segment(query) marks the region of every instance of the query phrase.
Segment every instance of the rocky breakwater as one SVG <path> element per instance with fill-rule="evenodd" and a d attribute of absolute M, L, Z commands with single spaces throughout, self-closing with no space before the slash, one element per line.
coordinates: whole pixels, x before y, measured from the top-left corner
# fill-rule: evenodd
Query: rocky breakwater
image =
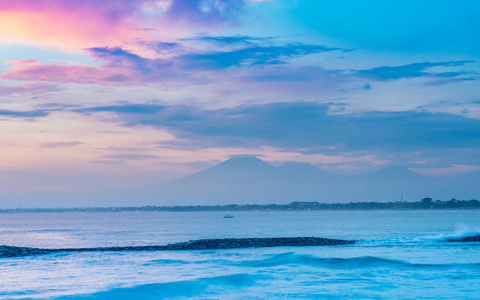
<path fill-rule="evenodd" d="M 265 247 L 310 246 L 328 246 L 339 245 L 354 244 L 355 240 L 346 240 L 310 237 L 280 237 L 278 238 L 236 238 L 214 239 L 210 239 L 196 240 L 182 243 L 170 244 L 165 246 L 165 250 L 194 250 L 217 249 L 248 248 L 253 247 Z"/>
<path fill-rule="evenodd" d="M 171 251 L 194 250 L 223 249 L 263 247 L 319 246 L 332 246 L 339 245 L 354 244 L 355 240 L 346 240 L 310 237 L 281 237 L 277 238 L 236 238 L 214 239 L 205 239 L 165 245 L 139 246 L 111 247 L 75 248 L 69 248 L 47 249 L 22 247 L 4 246 L 0 246 L 0 257 L 17 257 L 56 253 L 61 252 L 108 252 L 131 251 Z"/>
<path fill-rule="evenodd" d="M 47 254 L 62 252 L 109 252 L 132 251 L 159 251 L 166 250 L 164 245 L 156 246 L 136 246 L 114 247 L 103 247 L 81 248 L 62 248 L 52 249 L 34 248 L 22 247 L 8 246 L 4 245 L 0 247 L 0 257 L 14 257 L 29 256 Z"/>
<path fill-rule="evenodd" d="M 445 241 L 450 242 L 480 242 L 480 235 L 475 235 L 471 236 L 468 236 L 452 238 L 446 238 Z"/>
<path fill-rule="evenodd" d="M 9 257 L 28 256 L 44 254 L 48 254 L 53 252 L 56 250 L 50 249 L 42 249 L 36 248 L 20 247 L 8 246 L 2 245 L 4 246 L 0 246 L 0 257 Z"/>

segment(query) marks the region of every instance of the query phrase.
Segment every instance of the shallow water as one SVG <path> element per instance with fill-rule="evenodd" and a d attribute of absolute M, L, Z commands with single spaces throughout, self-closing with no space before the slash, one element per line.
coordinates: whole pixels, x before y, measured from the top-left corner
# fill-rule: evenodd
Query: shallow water
<path fill-rule="evenodd" d="M 480 211 L 319 211 L 315 212 L 237 212 L 231 220 L 223 218 L 224 213 L 216 212 L 168 213 L 66 213 L 0 214 L 0 245 L 47 248 L 158 245 L 204 238 L 313 236 L 330 238 L 363 240 L 359 244 L 339 246 L 252 248 L 223 250 L 59 253 L 26 257 L 0 258 L 0 299 L 133 299 L 194 298 L 198 299 L 331 298 L 385 299 L 398 298 L 450 299 L 454 298 L 473 299 L 480 297 L 480 243 L 452 243 L 440 242 L 443 237 L 480 233 Z"/>

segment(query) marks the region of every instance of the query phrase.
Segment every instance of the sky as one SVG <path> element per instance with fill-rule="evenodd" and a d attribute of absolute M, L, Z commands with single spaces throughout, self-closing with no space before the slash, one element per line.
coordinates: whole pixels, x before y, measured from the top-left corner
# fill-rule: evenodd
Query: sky
<path fill-rule="evenodd" d="M 325 1 L 291 0 L 0 0 L 0 188 L 4 191 L 30 191 L 32 196 L 47 191 L 66 195 L 72 192 L 146 186 L 171 181 L 207 168 L 235 155 L 253 155 L 275 164 L 290 161 L 308 162 L 325 171 L 346 174 L 361 174 L 389 166 L 402 166 L 425 176 L 448 176 L 480 170 L 480 62 L 480 1 L 418 0 L 414 1 L 350 0 Z"/>

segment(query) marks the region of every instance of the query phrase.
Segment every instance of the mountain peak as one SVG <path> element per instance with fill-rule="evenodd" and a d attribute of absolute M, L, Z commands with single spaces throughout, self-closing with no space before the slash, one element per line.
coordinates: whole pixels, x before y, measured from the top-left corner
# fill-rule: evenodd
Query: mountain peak
<path fill-rule="evenodd" d="M 211 168 L 212 169 L 223 170 L 236 171 L 243 171 L 254 172 L 262 170 L 267 170 L 269 171 L 277 168 L 273 166 L 260 159 L 255 156 L 246 156 L 235 156 Z"/>
<path fill-rule="evenodd" d="M 196 180 L 200 182 L 208 181 L 215 182 L 224 182 L 229 181 L 233 183 L 235 182 L 239 183 L 244 182 L 256 181 L 262 178 L 271 178 L 274 174 L 277 168 L 254 156 L 235 156 L 212 167 L 189 176 L 179 180 L 180 181 L 187 181 Z"/>
<path fill-rule="evenodd" d="M 222 164 L 266 164 L 264 161 L 255 156 L 249 155 L 239 155 L 237 156 L 233 156 L 227 160 L 221 163 Z"/>

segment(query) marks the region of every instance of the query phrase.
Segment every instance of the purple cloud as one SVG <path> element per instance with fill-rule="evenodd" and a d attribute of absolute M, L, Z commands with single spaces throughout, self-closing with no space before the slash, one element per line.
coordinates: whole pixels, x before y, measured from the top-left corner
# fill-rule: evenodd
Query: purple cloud
<path fill-rule="evenodd" d="M 198 25 L 206 27 L 217 26 L 220 24 L 231 24 L 236 23 L 239 18 L 245 11 L 246 5 L 253 1 L 241 0 L 218 0 L 214 1 L 206 0 L 173 0 L 165 13 L 166 20 L 170 23 L 177 24 Z"/>
<path fill-rule="evenodd" d="M 100 66 L 79 65 L 44 65 L 34 61 L 14 63 L 13 68 L 0 75 L 2 79 L 34 81 L 39 81 L 112 85 L 126 85 L 155 83 L 171 81 L 182 84 L 202 84 L 216 82 L 216 79 L 225 81 L 232 80 L 232 74 L 224 74 L 220 72 L 233 67 L 243 69 L 248 73 L 248 68 L 255 67 L 254 72 L 256 76 L 264 76 L 268 78 L 268 67 L 272 66 L 285 65 L 290 59 L 317 53 L 343 50 L 339 48 L 332 48 L 322 45 L 288 44 L 276 46 L 245 45 L 238 49 L 222 51 L 208 51 L 190 50 L 189 54 L 174 56 L 163 59 L 155 59 L 147 58 L 118 47 L 96 47 L 86 49 L 87 53 L 102 63 Z M 208 81 L 202 71 L 216 71 Z M 300 74 L 299 78 L 311 76 L 309 73 Z M 289 74 L 289 69 L 284 71 Z"/>
<path fill-rule="evenodd" d="M 149 75 L 171 64 L 168 61 L 159 59 L 147 59 L 118 47 L 108 48 L 110 47 L 96 47 L 92 48 L 86 49 L 93 57 L 103 62 L 103 68 L 108 68 L 134 70 L 139 71 L 143 75 Z"/>
<path fill-rule="evenodd" d="M 30 95 L 41 94 L 60 90 L 57 85 L 42 83 L 28 83 L 18 86 L 0 86 L 0 96 L 6 96 L 14 94 L 28 94 Z"/>

